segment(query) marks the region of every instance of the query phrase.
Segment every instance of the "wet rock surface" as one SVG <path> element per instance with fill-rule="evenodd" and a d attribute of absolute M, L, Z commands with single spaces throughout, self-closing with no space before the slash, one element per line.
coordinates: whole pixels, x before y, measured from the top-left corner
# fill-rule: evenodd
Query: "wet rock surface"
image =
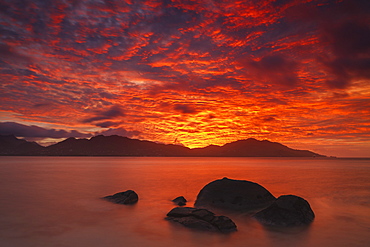
<path fill-rule="evenodd" d="M 220 232 L 226 233 L 233 232 L 237 230 L 235 223 L 229 218 L 225 216 L 217 216 L 212 212 L 206 209 L 195 208 L 189 207 L 176 207 L 170 211 L 165 219 L 173 222 L 177 222 L 189 228 L 205 231 Z"/>
<path fill-rule="evenodd" d="M 292 195 L 283 195 L 278 198 L 273 204 L 261 211 L 255 214 L 254 217 L 263 224 L 269 226 L 281 226 L 285 227 L 296 226 L 301 226 L 310 224 L 313 220 L 315 216 L 308 202 L 304 199 L 300 197 Z"/>
<path fill-rule="evenodd" d="M 116 193 L 116 194 L 103 197 L 103 199 L 107 200 L 114 203 L 121 204 L 135 204 L 138 200 L 138 196 L 136 192 L 132 190 L 127 190 L 127 191 Z"/>
<path fill-rule="evenodd" d="M 213 209 L 219 209 L 240 212 L 257 211 L 272 204 L 276 199 L 269 191 L 262 186 L 256 183 L 244 180 L 236 180 L 225 178 L 211 182 L 202 188 L 198 195 L 195 204 L 196 207 L 201 207 Z"/>
<path fill-rule="evenodd" d="M 180 196 L 172 200 L 175 204 L 179 206 L 183 206 L 186 205 L 187 200 L 182 196 Z"/>

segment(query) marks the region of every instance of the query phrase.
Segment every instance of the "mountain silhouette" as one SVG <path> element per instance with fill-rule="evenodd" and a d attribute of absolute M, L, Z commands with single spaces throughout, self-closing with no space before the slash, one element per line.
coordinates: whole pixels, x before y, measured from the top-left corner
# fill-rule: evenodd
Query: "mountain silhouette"
<path fill-rule="evenodd" d="M 45 148 L 41 146 L 35 142 L 29 142 L 25 140 L 21 139 L 17 139 L 14 135 L 0 135 L 0 155 L 21 155 L 19 156 L 26 155 L 38 155 L 42 153 Z"/>
<path fill-rule="evenodd" d="M 190 150 L 188 148 L 176 145 L 158 144 L 154 142 L 132 139 L 115 135 L 109 136 L 104 136 L 101 135 L 90 138 L 92 139 L 81 139 L 69 138 L 56 144 L 47 147 L 46 154 L 49 155 L 68 155 L 75 156 L 73 155 L 94 156 L 181 156 Z"/>
<path fill-rule="evenodd" d="M 300 150 L 292 149 L 282 144 L 265 140 L 261 141 L 251 138 L 245 140 L 241 140 L 229 143 L 222 146 L 211 145 L 203 148 L 198 148 L 192 149 L 182 146 L 171 144 L 161 144 L 153 142 L 127 138 L 115 135 L 109 136 L 96 136 L 89 139 L 83 139 L 69 138 L 65 140 L 47 147 L 44 147 L 34 142 L 27 142 L 26 140 L 18 139 L 14 136 L 0 136 L 0 155 L 10 155 L 57 156 L 139 156 L 182 157 L 277 157 L 325 157 L 325 156 L 306 150 Z"/>

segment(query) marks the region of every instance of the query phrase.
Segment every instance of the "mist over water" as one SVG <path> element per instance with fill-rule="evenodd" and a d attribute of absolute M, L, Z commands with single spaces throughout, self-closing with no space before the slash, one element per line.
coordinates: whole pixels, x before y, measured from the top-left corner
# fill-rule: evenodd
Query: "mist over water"
<path fill-rule="evenodd" d="M 0 157 L 0 242 L 2 247 L 29 247 L 54 246 L 58 247 L 147 246 L 267 246 L 370 246 L 370 160 L 318 159 L 292 158 L 152 158 L 94 157 Z M 228 215 L 238 225 L 238 231 L 230 234 L 220 234 L 194 231 L 164 220 L 167 213 L 175 206 L 170 200 L 182 195 L 188 200 L 187 206 L 192 206 L 200 189 L 209 182 L 224 177 L 247 180 L 259 183 L 277 197 L 284 194 L 293 194 L 305 198 L 310 204 L 316 216 L 314 222 L 306 228 L 280 229 L 266 229 L 254 219 L 243 215 Z M 99 198 L 128 189 L 134 189 L 139 194 L 139 202 L 133 206 L 117 205 L 103 200 Z"/>

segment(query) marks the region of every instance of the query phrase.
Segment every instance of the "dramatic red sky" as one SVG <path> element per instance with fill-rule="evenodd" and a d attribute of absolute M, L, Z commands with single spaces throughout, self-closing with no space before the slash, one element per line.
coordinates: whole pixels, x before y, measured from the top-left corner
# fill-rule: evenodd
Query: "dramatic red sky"
<path fill-rule="evenodd" d="M 192 0 L 0 0 L 0 134 L 12 134 L 42 143 L 55 142 L 71 136 L 83 138 L 98 134 L 109 135 L 113 134 L 165 143 L 176 143 L 191 147 L 201 147 L 212 144 L 220 145 L 249 137 L 279 142 L 293 148 L 306 149 L 327 155 L 342 156 L 370 156 L 370 1 L 366 0 L 262 0 L 258 1 Z"/>

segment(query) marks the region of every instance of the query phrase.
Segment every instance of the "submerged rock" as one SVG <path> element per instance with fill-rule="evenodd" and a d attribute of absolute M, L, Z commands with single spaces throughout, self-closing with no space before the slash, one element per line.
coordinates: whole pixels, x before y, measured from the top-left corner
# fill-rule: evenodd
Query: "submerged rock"
<path fill-rule="evenodd" d="M 235 223 L 229 218 L 225 216 L 217 216 L 212 212 L 206 209 L 202 209 L 189 207 L 176 207 L 170 211 L 165 219 L 170 221 L 177 222 L 189 228 L 206 231 L 221 232 L 232 232 L 237 230 Z"/>
<path fill-rule="evenodd" d="M 261 211 L 253 216 L 263 224 L 270 226 L 298 226 L 307 225 L 312 222 L 315 216 L 308 202 L 304 199 L 300 197 L 292 195 L 283 195 L 278 198 L 273 204 Z"/>
<path fill-rule="evenodd" d="M 172 200 L 176 205 L 182 206 L 186 205 L 187 200 L 182 196 L 180 196 Z"/>
<path fill-rule="evenodd" d="M 132 190 L 128 190 L 126 191 L 117 193 L 113 195 L 110 195 L 102 198 L 104 199 L 114 203 L 121 204 L 133 204 L 137 202 L 138 200 L 138 196 L 136 192 Z"/>
<path fill-rule="evenodd" d="M 198 194 L 195 204 L 196 207 L 202 207 L 214 209 L 221 209 L 230 211 L 243 212 L 254 211 L 271 205 L 276 199 L 271 193 L 259 184 L 243 180 L 236 180 L 225 178 L 213 181 L 205 186 Z"/>

